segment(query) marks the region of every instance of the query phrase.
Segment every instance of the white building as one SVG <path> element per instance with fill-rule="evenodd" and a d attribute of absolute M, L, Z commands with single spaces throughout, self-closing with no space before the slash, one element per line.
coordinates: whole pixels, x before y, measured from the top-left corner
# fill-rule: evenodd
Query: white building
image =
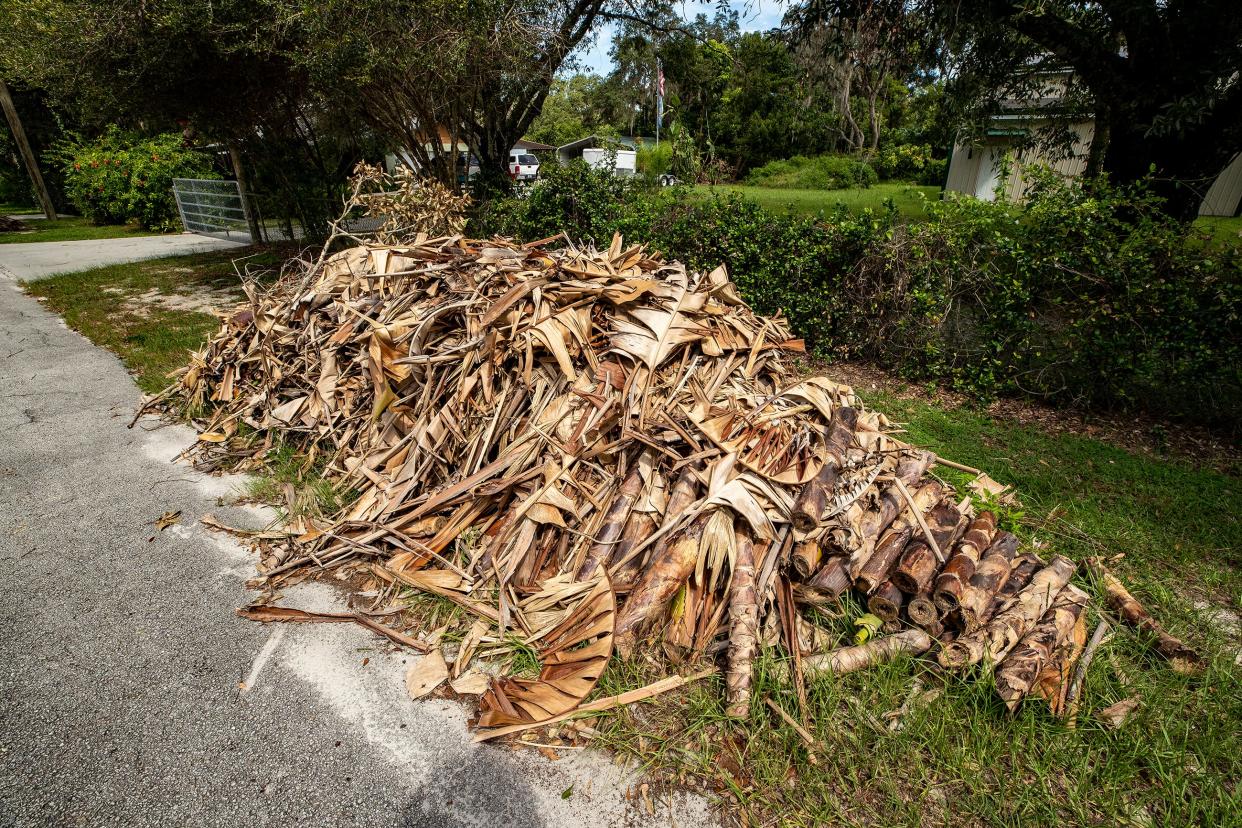
<path fill-rule="evenodd" d="M 1003 195 L 1007 200 L 1021 201 L 1028 185 L 1022 169 L 1033 164 L 1043 165 L 1068 178 L 1083 174 L 1094 133 L 1094 121 L 1088 118 L 1067 124 L 1072 138 L 1067 151 L 1053 153 L 1044 148 L 1024 146 L 1030 134 L 1050 128 L 1059 120 L 1062 127 L 1066 126 L 1058 111 L 1060 97 L 1064 92 L 1068 73 L 1050 73 L 1044 95 L 1035 101 L 1002 101 L 1003 114 L 994 117 L 982 140 L 973 144 L 959 143 L 954 146 L 947 171 L 945 190 L 969 195 L 984 200 L 993 200 L 1008 166 L 1008 177 L 1004 179 Z M 1206 193 L 1198 213 L 1205 216 L 1236 216 L 1242 206 L 1242 153 L 1238 153 L 1218 176 Z"/>

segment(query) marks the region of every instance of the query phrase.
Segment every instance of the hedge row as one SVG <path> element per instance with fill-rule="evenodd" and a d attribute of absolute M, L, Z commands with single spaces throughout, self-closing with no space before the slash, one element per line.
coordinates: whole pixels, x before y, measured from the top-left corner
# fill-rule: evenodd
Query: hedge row
<path fill-rule="evenodd" d="M 479 217 L 477 230 L 536 240 L 566 229 L 574 237 L 606 243 L 614 231 L 642 241 L 699 269 L 724 263 L 748 301 L 761 313 L 782 313 L 820 355 L 870 358 L 911 378 L 933 378 L 978 395 L 1017 394 L 1084 406 L 1146 410 L 1163 416 L 1181 416 L 1235 429 L 1242 420 L 1242 258 L 1237 249 L 1212 246 L 1194 231 L 1166 217 L 1143 187 L 1117 189 L 1100 182 L 1066 182 L 1046 174 L 1022 207 L 963 199 L 931 203 L 927 222 L 903 223 L 894 208 L 853 214 L 842 208 L 825 220 L 774 214 L 739 196 L 702 198 L 685 191 L 649 193 L 608 175 L 578 165 L 552 170 L 527 198 L 496 201 Z"/>

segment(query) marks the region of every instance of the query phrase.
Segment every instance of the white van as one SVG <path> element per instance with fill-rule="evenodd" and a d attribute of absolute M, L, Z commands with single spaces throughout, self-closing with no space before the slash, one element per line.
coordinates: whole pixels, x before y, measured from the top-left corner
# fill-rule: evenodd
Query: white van
<path fill-rule="evenodd" d="M 509 169 L 510 177 L 516 181 L 532 181 L 536 179 L 539 171 L 539 162 L 536 156 L 524 149 L 511 149 L 509 156 Z"/>

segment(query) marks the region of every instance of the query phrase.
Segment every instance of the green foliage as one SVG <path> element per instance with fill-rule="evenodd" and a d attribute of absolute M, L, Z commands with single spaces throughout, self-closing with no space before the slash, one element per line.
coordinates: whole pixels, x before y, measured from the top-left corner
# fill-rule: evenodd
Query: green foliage
<path fill-rule="evenodd" d="M 144 138 L 125 133 L 114 127 L 94 141 L 75 140 L 63 143 L 55 150 L 63 171 L 67 197 L 77 210 L 97 224 L 123 224 L 132 220 L 147 229 L 166 231 L 179 229 L 179 221 L 172 191 L 172 178 L 218 178 L 207 156 L 184 146 L 181 135 L 170 133 Z"/>
<path fill-rule="evenodd" d="M 747 177 L 747 184 L 766 187 L 793 189 L 818 189 L 825 190 L 869 187 L 878 182 L 877 172 L 867 163 L 847 156 L 835 155 L 822 155 L 814 158 L 798 156 L 785 160 L 772 161 L 752 171 Z"/>
<path fill-rule="evenodd" d="M 1102 182 L 1065 182 L 1050 175 L 1038 176 L 1025 207 L 966 199 L 928 203 L 926 222 L 905 223 L 894 206 L 852 213 L 843 206 L 821 218 L 773 213 L 738 195 L 687 198 L 679 189 L 652 194 L 583 165 L 552 173 L 528 197 L 495 204 L 477 232 L 496 231 L 526 239 L 544 238 L 560 232 L 606 244 L 614 231 L 644 242 L 701 270 L 723 264 L 757 312 L 782 314 L 819 354 L 872 358 L 912 378 L 934 378 L 976 395 L 1019 394 L 1072 404 L 1139 409 L 1230 425 L 1242 420 L 1242 342 L 1230 334 L 1242 320 L 1242 252 L 1210 243 L 1162 213 L 1158 200 L 1142 187 L 1113 188 Z"/>
<path fill-rule="evenodd" d="M 942 184 L 946 170 L 947 160 L 933 158 L 931 146 L 927 144 L 890 144 L 883 147 L 870 162 L 882 180 L 894 179 L 929 184 Z"/>
<path fill-rule="evenodd" d="M 654 180 L 670 171 L 673 161 L 673 145 L 666 141 L 657 146 L 653 143 L 639 145 L 636 154 L 636 169 L 639 174 L 650 180 Z"/>

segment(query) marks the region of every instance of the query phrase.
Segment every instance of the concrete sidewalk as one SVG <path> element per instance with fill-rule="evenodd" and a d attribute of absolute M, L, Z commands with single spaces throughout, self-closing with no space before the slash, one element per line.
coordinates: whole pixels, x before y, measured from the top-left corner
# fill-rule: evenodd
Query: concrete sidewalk
<path fill-rule="evenodd" d="M 222 240 L 190 233 L 109 239 L 56 242 L 15 243 L 0 245 L 0 270 L 7 270 L 16 279 L 29 280 L 111 264 L 243 247 L 241 243 Z"/>
<path fill-rule="evenodd" d="M 261 826 L 538 826 L 701 825 L 712 821 L 704 800 L 683 795 L 659 802 L 654 818 L 634 811 L 624 797 L 633 780 L 602 754 L 567 751 L 553 763 L 531 751 L 470 743 L 465 705 L 441 700 L 409 701 L 402 682 L 409 657 L 353 625 L 263 626 L 236 618 L 232 609 L 245 604 L 254 558 L 235 543 L 202 527 L 198 519 L 208 511 L 235 525 L 258 525 L 264 516 L 228 504 L 240 480 L 208 477 L 171 460 L 195 435 L 145 418 L 132 431 L 125 427 L 141 396 L 118 360 L 87 342 L 5 279 L 0 283 L 0 504 L 0 624 L 0 825 Z M 333 587 L 314 584 L 284 591 L 284 603 L 313 609 L 340 601 Z M 164 511 L 181 510 L 181 522 L 160 533 L 152 524 Z"/>

